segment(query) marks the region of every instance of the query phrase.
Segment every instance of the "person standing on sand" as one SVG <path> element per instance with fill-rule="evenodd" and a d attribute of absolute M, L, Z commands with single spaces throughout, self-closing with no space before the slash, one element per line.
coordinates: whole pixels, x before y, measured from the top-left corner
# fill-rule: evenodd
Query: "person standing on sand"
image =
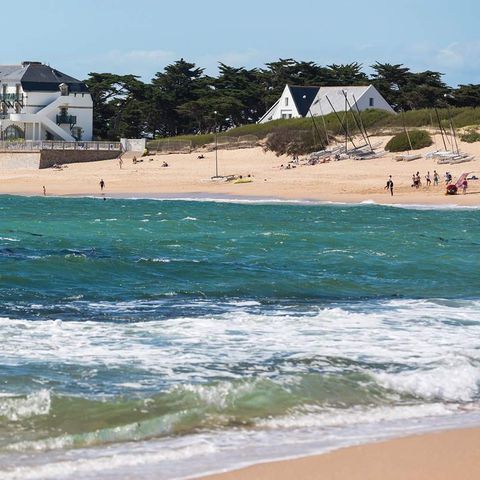
<path fill-rule="evenodd" d="M 123 164 L 123 160 L 120 156 L 119 161 L 119 168 L 122 169 Z"/>
<path fill-rule="evenodd" d="M 390 175 L 388 180 L 387 181 L 386 186 L 384 187 L 385 189 L 390 191 L 391 196 L 393 196 L 393 189 L 394 185 L 393 183 L 392 176 Z"/>
<path fill-rule="evenodd" d="M 438 186 L 439 180 L 439 176 L 435 169 L 433 175 L 433 180 L 434 186 Z"/>
<path fill-rule="evenodd" d="M 99 186 L 100 184 L 101 191 L 103 191 L 105 187 L 105 183 L 103 179 L 103 177 L 100 181 Z"/>
<path fill-rule="evenodd" d="M 461 185 L 463 193 L 464 194 L 466 194 L 468 186 L 468 183 L 466 178 L 465 177 Z"/>
<path fill-rule="evenodd" d="M 46 196 L 46 188 L 47 187 L 43 186 L 43 195 Z"/>

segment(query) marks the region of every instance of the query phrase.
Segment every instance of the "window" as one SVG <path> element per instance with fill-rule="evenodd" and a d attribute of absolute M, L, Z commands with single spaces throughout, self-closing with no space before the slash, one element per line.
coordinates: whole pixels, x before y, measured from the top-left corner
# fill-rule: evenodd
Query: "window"
<path fill-rule="evenodd" d="M 288 106 L 289 105 L 289 101 L 288 97 L 286 98 L 285 99 L 285 106 Z"/>
<path fill-rule="evenodd" d="M 371 97 L 369 99 L 369 107 L 373 107 L 374 105 L 374 99 L 375 98 Z"/>
<path fill-rule="evenodd" d="M 4 134 L 4 139 L 8 140 L 19 139 L 24 138 L 24 134 L 23 130 L 19 127 L 15 125 L 10 125 L 5 129 Z"/>

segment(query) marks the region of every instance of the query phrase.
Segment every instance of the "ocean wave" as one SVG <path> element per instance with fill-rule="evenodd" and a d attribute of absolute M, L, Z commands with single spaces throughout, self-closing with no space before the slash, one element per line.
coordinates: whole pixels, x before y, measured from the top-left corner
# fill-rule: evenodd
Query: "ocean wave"
<path fill-rule="evenodd" d="M 441 365 L 429 368 L 419 368 L 413 371 L 394 373 L 380 372 L 373 375 L 379 384 L 400 393 L 412 395 L 423 400 L 434 401 L 459 402 L 469 402 L 478 399 L 480 383 L 480 366 L 477 361 L 473 364 L 464 358 L 454 358 L 448 361 L 442 360 Z"/>
<path fill-rule="evenodd" d="M 46 390 L 40 390 L 40 391 L 32 393 L 24 397 L 0 397 L 0 417 L 5 417 L 9 420 L 15 422 L 37 416 L 49 414 L 51 406 L 51 399 L 50 392 Z"/>

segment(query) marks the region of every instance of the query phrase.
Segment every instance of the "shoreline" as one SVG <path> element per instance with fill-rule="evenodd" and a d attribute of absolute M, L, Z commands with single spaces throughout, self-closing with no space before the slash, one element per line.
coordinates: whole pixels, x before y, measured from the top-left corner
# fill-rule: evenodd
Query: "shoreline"
<path fill-rule="evenodd" d="M 416 434 L 336 449 L 323 453 L 271 461 L 262 462 L 232 470 L 191 477 L 200 480 L 248 480 L 254 478 L 258 480 L 316 480 L 320 478 L 327 480 L 460 480 L 475 480 L 480 477 L 480 427 L 457 428 Z"/>
<path fill-rule="evenodd" d="M 143 200 L 162 201 L 207 202 L 247 204 L 267 204 L 315 206 L 343 206 L 347 207 L 364 206 L 380 206 L 396 208 L 427 209 L 464 209 L 471 210 L 480 208 L 480 203 L 462 204 L 452 202 L 435 202 L 432 198 L 422 203 L 417 201 L 381 202 L 369 198 L 361 200 L 352 198 L 340 200 L 313 198 L 295 198 L 234 194 L 219 194 L 200 192 L 167 192 L 154 194 L 123 192 L 117 192 L 110 194 L 80 193 L 70 194 L 66 193 L 46 196 L 38 193 L 26 192 L 0 192 L 0 198 L 9 196 L 13 197 L 66 199 L 83 199 L 88 198 L 100 200 L 104 198 L 108 200 Z"/>

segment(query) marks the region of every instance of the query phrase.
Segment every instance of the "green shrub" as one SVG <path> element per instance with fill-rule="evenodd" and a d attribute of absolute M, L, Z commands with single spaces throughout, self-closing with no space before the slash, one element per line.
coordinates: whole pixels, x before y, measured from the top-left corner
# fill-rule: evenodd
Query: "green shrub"
<path fill-rule="evenodd" d="M 433 142 L 431 136 L 427 131 L 423 130 L 413 130 L 408 133 L 408 137 L 406 132 L 403 132 L 392 137 L 385 147 L 385 150 L 392 152 L 401 152 L 411 150 L 415 150 L 430 146 Z M 410 148 L 410 141 L 412 146 Z"/>
<path fill-rule="evenodd" d="M 313 134 L 311 130 L 304 130 L 278 129 L 267 135 L 264 147 L 265 151 L 273 151 L 277 156 L 284 155 L 294 156 L 307 154 L 325 147 L 319 144 Z"/>
<path fill-rule="evenodd" d="M 468 129 L 465 133 L 460 136 L 460 140 L 464 142 L 471 143 L 477 142 L 480 141 L 480 133 L 474 129 Z"/>

